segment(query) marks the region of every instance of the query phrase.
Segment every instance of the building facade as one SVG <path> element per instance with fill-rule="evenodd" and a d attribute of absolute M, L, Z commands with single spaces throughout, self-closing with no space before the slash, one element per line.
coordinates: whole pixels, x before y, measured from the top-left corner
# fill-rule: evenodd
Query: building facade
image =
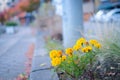
<path fill-rule="evenodd" d="M 7 9 L 11 7 L 14 7 L 16 3 L 17 3 L 21 0 L 0 0 L 0 12 L 2 12 Z"/>

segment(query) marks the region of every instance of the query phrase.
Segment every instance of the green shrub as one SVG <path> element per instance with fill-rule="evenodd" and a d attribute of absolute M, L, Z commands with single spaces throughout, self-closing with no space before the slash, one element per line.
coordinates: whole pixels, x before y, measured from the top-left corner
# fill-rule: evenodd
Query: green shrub
<path fill-rule="evenodd" d="M 14 27 L 18 25 L 16 22 L 6 22 L 6 26 L 9 27 L 13 26 L 11 27 L 15 26 Z"/>
<path fill-rule="evenodd" d="M 119 25 L 117 25 L 112 23 L 109 25 L 109 24 L 107 25 L 103 25 L 102 29 L 101 27 L 100 29 L 101 25 L 99 28 L 102 33 L 99 38 L 103 46 L 101 54 L 98 59 L 98 63 L 96 64 L 94 70 L 96 75 L 96 79 L 97 78 L 101 80 L 120 80 L 119 72 L 120 70 L 120 30 L 119 32 L 120 28 Z M 97 36 L 99 36 L 98 34 Z"/>

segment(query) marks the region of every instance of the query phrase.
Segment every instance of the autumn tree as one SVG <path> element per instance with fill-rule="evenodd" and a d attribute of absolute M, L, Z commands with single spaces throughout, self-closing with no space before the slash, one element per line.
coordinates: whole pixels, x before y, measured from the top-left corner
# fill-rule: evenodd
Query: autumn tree
<path fill-rule="evenodd" d="M 32 13 L 32 12 L 37 10 L 39 8 L 40 4 L 40 0 L 28 0 L 28 4 L 24 4 L 21 6 L 21 10 L 30 14 L 31 16 L 29 16 L 29 22 L 32 21 L 33 16 L 32 18 Z"/>
<path fill-rule="evenodd" d="M 25 5 L 25 4 L 21 6 L 21 10 L 26 12 L 31 13 L 39 8 L 40 2 L 40 0 L 28 0 L 29 4 L 28 2 L 28 5 Z"/>

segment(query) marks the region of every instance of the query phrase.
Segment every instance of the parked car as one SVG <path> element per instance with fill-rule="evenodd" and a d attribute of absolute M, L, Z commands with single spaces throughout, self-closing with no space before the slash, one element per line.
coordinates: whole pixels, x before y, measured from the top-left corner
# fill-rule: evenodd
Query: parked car
<path fill-rule="evenodd" d="M 108 11 L 109 10 L 99 10 L 96 14 L 91 17 L 90 20 L 92 22 L 103 22 L 103 19 L 106 14 Z"/>
<path fill-rule="evenodd" d="M 115 14 L 114 15 L 113 17 L 112 15 L 111 21 L 116 22 L 120 22 L 120 12 Z"/>
<path fill-rule="evenodd" d="M 96 13 L 93 17 L 91 17 L 90 21 L 95 22 L 120 22 L 120 9 L 113 9 L 111 10 L 101 10 Z"/>
<path fill-rule="evenodd" d="M 110 11 L 103 17 L 103 21 L 106 22 L 119 22 L 120 20 L 120 9 L 114 9 Z"/>

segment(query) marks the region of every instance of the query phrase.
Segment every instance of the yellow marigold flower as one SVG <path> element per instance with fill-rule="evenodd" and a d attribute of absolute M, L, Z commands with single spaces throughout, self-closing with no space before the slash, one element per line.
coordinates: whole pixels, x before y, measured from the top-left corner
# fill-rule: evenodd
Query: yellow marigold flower
<path fill-rule="evenodd" d="M 78 39 L 81 41 L 85 42 L 86 40 L 86 39 L 82 37 L 83 38 Z"/>
<path fill-rule="evenodd" d="M 73 50 L 74 50 L 78 51 L 81 47 L 82 46 L 77 44 L 73 46 Z"/>
<path fill-rule="evenodd" d="M 57 53 L 57 50 L 52 50 L 51 52 L 50 50 L 50 55 L 49 55 L 51 59 L 56 57 Z"/>
<path fill-rule="evenodd" d="M 61 59 L 57 57 L 55 58 L 53 58 L 51 62 L 52 66 L 55 66 L 53 67 L 60 65 L 61 63 Z"/>
<path fill-rule="evenodd" d="M 64 54 L 62 57 L 62 61 L 65 61 L 66 60 L 66 56 Z"/>
<path fill-rule="evenodd" d="M 57 52 L 57 57 L 61 57 L 62 56 L 62 52 L 63 51 L 59 50 Z"/>
<path fill-rule="evenodd" d="M 81 38 L 77 40 L 78 41 L 75 43 L 80 45 L 86 42 L 86 39 L 85 38 Z"/>
<path fill-rule="evenodd" d="M 82 48 L 81 51 L 84 52 L 85 52 L 85 48 Z"/>
<path fill-rule="evenodd" d="M 92 47 L 91 46 L 87 46 L 88 51 L 91 51 L 92 49 Z"/>
<path fill-rule="evenodd" d="M 67 55 L 72 56 L 73 50 L 72 48 L 67 48 L 65 51 Z"/>
<path fill-rule="evenodd" d="M 101 48 L 101 44 L 96 40 L 90 40 L 90 44 L 94 45 L 96 48 Z"/>
<path fill-rule="evenodd" d="M 85 51 L 86 53 L 89 52 L 88 48 L 86 46 Z"/>
<path fill-rule="evenodd" d="M 94 45 L 96 48 L 101 48 L 101 44 L 99 43 L 98 43 Z"/>
<path fill-rule="evenodd" d="M 76 43 L 78 45 L 82 45 L 82 42 L 79 40 L 77 40 Z"/>
<path fill-rule="evenodd" d="M 88 47 L 82 48 L 82 52 L 86 53 L 91 51 L 92 49 L 92 47 L 90 46 L 86 46 Z"/>
<path fill-rule="evenodd" d="M 99 42 L 96 40 L 90 40 L 90 42 L 89 40 L 90 44 L 94 45 L 95 44 Z"/>
<path fill-rule="evenodd" d="M 82 52 L 87 53 L 88 51 L 87 47 L 83 48 L 82 47 Z"/>

